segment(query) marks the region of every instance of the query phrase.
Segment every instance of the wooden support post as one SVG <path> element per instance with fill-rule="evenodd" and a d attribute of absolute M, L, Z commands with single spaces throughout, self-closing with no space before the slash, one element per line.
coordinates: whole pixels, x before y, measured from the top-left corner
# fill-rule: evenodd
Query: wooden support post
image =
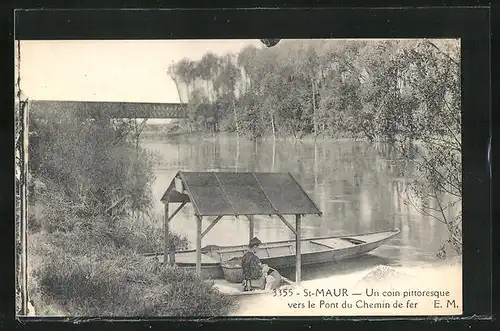
<path fill-rule="evenodd" d="M 253 237 L 254 239 L 254 216 L 252 215 L 248 215 L 247 217 L 249 221 L 249 242 Z"/>
<path fill-rule="evenodd" d="M 296 231 L 290 223 L 285 219 L 283 215 L 277 214 L 277 215 L 282 221 L 293 233 L 297 235 L 297 232 Z"/>
<path fill-rule="evenodd" d="M 301 281 L 301 215 L 297 213 L 296 218 L 296 280 L 295 278 L 296 283 L 300 283 Z"/>
<path fill-rule="evenodd" d="M 197 229 L 196 250 L 196 272 L 198 276 L 201 276 L 201 249 L 202 229 L 202 218 L 201 216 L 197 216 Z"/>
<path fill-rule="evenodd" d="M 175 266 L 175 245 L 171 244 L 173 245 L 170 245 L 169 258 L 169 264 L 173 266 L 174 264 Z"/>
<path fill-rule="evenodd" d="M 215 226 L 222 217 L 222 215 L 218 215 L 220 216 L 217 216 L 207 228 L 207 229 L 204 230 L 201 235 L 202 238 L 209 232 L 211 228 Z"/>
<path fill-rule="evenodd" d="M 164 247 L 163 264 L 166 265 L 168 260 L 169 254 L 169 245 L 170 247 L 169 238 L 169 203 L 168 201 L 164 203 Z"/>
<path fill-rule="evenodd" d="M 188 202 L 182 202 L 180 206 L 176 209 L 172 215 L 168 217 L 168 221 L 170 222 L 177 214 L 186 204 Z"/>

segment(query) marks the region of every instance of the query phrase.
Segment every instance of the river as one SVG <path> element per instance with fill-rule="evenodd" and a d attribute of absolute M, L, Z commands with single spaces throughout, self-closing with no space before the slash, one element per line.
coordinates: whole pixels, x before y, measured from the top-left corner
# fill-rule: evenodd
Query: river
<path fill-rule="evenodd" d="M 444 225 L 432 218 L 422 216 L 406 203 L 407 196 L 404 192 L 405 175 L 410 171 L 408 163 L 398 158 L 389 147 L 379 143 L 375 144 L 360 141 L 342 140 L 303 141 L 299 142 L 268 139 L 256 143 L 230 134 L 198 136 L 182 136 L 143 141 L 142 145 L 159 156 L 159 162 L 155 170 L 156 180 L 153 186 L 153 194 L 156 199 L 155 212 L 160 221 L 163 217 L 163 207 L 159 200 L 178 170 L 193 171 L 229 171 L 290 172 L 295 176 L 323 212 L 323 216 L 306 216 L 303 221 L 303 237 L 334 235 L 355 234 L 399 228 L 402 232 L 398 237 L 365 257 L 342 265 L 350 271 L 380 264 L 396 266 L 419 265 L 432 263 L 438 250 L 447 237 L 447 231 Z M 244 218 L 224 217 L 203 239 L 202 246 L 210 244 L 227 245 L 245 244 L 248 239 L 248 220 Z M 263 241 L 291 240 L 294 236 L 281 220 L 267 217 L 257 217 L 255 224 L 255 235 Z M 171 231 L 187 236 L 194 249 L 196 229 L 192 206 L 188 203 L 171 223 Z M 303 274 L 306 279 L 330 273 L 330 270 L 314 270 Z M 211 220 L 204 220 L 203 228 L 207 227 Z"/>

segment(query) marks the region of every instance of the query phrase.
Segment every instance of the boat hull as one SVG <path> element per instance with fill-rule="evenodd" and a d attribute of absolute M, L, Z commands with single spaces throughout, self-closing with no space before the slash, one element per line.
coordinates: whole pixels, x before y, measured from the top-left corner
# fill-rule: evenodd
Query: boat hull
<path fill-rule="evenodd" d="M 216 265 L 202 265 L 201 276 L 202 279 L 223 279 L 224 275 L 222 267 L 218 264 Z M 177 264 L 178 266 L 194 272 L 196 271 L 196 266 L 191 264 Z"/>
<path fill-rule="evenodd" d="M 369 233 L 360 235 L 319 237 L 305 239 L 301 240 L 302 249 L 301 260 L 301 266 L 308 266 L 335 262 L 363 255 L 374 250 L 399 234 L 401 230 L 397 230 Z M 223 278 L 223 271 L 220 263 L 229 259 L 241 257 L 247 249 L 245 245 L 239 246 L 209 246 L 202 249 L 202 278 L 218 279 Z M 290 240 L 262 244 L 258 255 L 261 262 L 278 269 L 284 268 L 295 267 L 296 263 L 295 248 L 295 242 Z M 176 253 L 176 265 L 190 269 L 195 270 L 196 262 L 196 250 L 190 250 Z M 163 262 L 163 254 L 149 254 L 158 256 L 160 262 Z"/>
<path fill-rule="evenodd" d="M 318 264 L 331 263 L 363 255 L 372 251 L 379 247 L 399 234 L 400 230 L 396 230 L 381 236 L 380 236 L 381 233 L 368 234 L 363 236 L 373 235 L 379 235 L 373 238 L 377 240 L 367 241 L 349 246 L 337 248 L 326 249 L 322 251 L 306 252 L 301 254 L 301 266 L 309 266 Z M 261 257 L 261 262 L 277 268 L 287 268 L 296 266 L 296 257 L 294 253 L 293 255 L 273 257 Z M 350 236 L 345 238 L 355 239 L 362 237 L 362 236 Z M 338 239 L 333 237 L 330 239 Z"/>

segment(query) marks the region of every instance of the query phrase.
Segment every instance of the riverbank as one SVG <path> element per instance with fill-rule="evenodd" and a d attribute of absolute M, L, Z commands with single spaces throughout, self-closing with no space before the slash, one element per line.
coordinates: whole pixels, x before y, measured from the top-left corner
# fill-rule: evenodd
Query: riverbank
<path fill-rule="evenodd" d="M 281 295 L 252 298 L 241 302 L 240 307 L 232 316 L 367 316 L 444 315 L 458 315 L 462 313 L 462 264 L 460 258 L 455 258 L 433 266 L 390 267 L 381 265 L 361 271 L 302 282 L 300 287 L 294 289 L 294 295 L 290 296 Z"/>
<path fill-rule="evenodd" d="M 224 296 L 213 287 L 197 277 L 194 272 L 174 267 L 162 267 L 153 261 L 148 261 L 142 256 L 129 249 L 124 248 L 120 249 L 105 245 L 99 248 L 83 238 L 73 237 L 73 243 L 62 246 L 54 245 L 52 236 L 43 233 L 29 235 L 30 248 L 29 253 L 29 293 L 35 309 L 36 316 L 56 316 L 60 317 L 95 316 L 224 316 L 233 310 L 235 303 L 233 299 Z M 74 245 L 93 246 L 89 249 L 81 248 L 78 253 Z"/>
<path fill-rule="evenodd" d="M 356 135 L 346 132 L 338 132 L 334 135 L 330 135 L 325 133 L 316 135 L 311 133 L 298 137 L 292 135 L 286 136 L 278 136 L 274 137 L 269 134 L 254 139 L 243 134 L 239 135 L 235 132 L 192 132 L 176 131 L 172 132 L 164 131 L 147 131 L 140 134 L 143 141 L 161 142 L 167 140 L 174 142 L 180 141 L 183 142 L 215 141 L 228 137 L 242 141 L 273 142 L 271 141 L 280 142 L 314 143 L 333 142 L 361 142 L 377 144 L 389 144 L 389 140 L 379 137 L 369 140 L 365 135 L 360 134 Z M 440 136 L 439 139 L 448 139 L 449 137 Z M 418 141 L 413 141 L 414 144 L 421 145 Z"/>
<path fill-rule="evenodd" d="M 250 140 L 256 140 L 244 135 L 239 135 L 235 132 L 220 132 L 216 133 L 210 132 L 192 132 L 176 131 L 172 132 L 166 131 L 152 131 L 150 132 L 146 131 L 141 134 L 141 138 L 145 140 L 154 141 L 162 141 L 165 139 L 170 139 L 174 141 L 181 138 L 183 141 L 198 140 L 215 140 L 221 137 L 228 136 L 232 137 L 233 139 Z M 307 134 L 297 138 L 290 135 L 285 137 L 279 136 L 274 137 L 271 135 L 265 135 L 256 139 L 258 141 L 284 141 L 311 142 L 318 141 L 316 142 L 329 141 L 368 141 L 370 140 L 361 135 L 357 136 L 353 136 L 348 133 L 338 133 L 334 136 L 323 134 L 318 135 L 312 134 Z M 381 139 L 379 142 L 383 142 Z"/>

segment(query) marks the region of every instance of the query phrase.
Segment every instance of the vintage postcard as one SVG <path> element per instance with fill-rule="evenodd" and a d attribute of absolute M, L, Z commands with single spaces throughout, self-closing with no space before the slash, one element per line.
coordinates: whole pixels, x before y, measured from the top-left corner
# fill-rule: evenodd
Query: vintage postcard
<path fill-rule="evenodd" d="M 141 316 L 446 316 L 462 314 L 462 204 L 460 39 L 232 39 L 228 40 L 58 40 L 16 41 L 17 272 L 18 316 L 68 316 L 132 317 Z"/>

